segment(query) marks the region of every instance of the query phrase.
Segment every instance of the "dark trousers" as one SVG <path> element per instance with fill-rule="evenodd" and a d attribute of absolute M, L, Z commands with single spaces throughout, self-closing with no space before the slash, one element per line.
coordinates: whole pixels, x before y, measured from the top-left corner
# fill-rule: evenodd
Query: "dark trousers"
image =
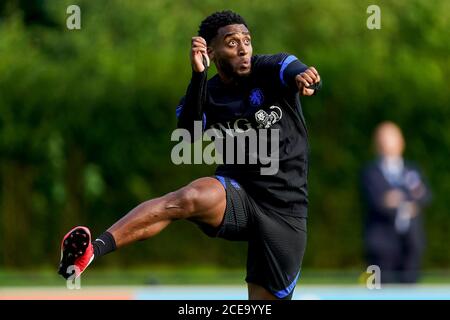
<path fill-rule="evenodd" d="M 398 234 L 393 225 L 375 224 L 369 225 L 366 234 L 366 238 L 367 260 L 370 265 L 379 265 L 381 272 L 381 283 L 414 283 L 418 281 L 420 273 L 421 261 L 424 245 L 423 233 L 420 223 L 412 219 L 410 229 L 404 234 Z"/>

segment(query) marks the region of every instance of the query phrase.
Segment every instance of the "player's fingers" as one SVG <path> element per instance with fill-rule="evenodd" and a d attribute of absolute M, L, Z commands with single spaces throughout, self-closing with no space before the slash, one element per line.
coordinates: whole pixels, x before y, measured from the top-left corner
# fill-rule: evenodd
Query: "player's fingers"
<path fill-rule="evenodd" d="M 305 71 L 305 72 L 313 81 L 313 83 L 316 83 L 317 81 L 317 77 L 313 72 L 313 71 L 308 69 L 308 70 Z"/>
<path fill-rule="evenodd" d="M 317 83 L 319 83 L 321 80 L 320 75 L 317 75 L 316 82 Z"/>
<path fill-rule="evenodd" d="M 203 38 L 199 37 L 193 37 L 191 41 L 192 44 L 197 43 L 202 45 L 206 47 L 207 45 L 206 41 Z"/>
<path fill-rule="evenodd" d="M 195 36 L 191 38 L 191 41 L 202 41 L 200 40 L 204 38 L 197 36 Z"/>
<path fill-rule="evenodd" d="M 195 45 L 191 48 L 194 50 L 205 50 L 206 52 L 207 48 L 201 45 Z"/>
<path fill-rule="evenodd" d="M 317 83 L 321 81 L 321 79 L 320 75 L 314 67 L 310 67 L 309 70 L 311 70 L 315 75 L 316 76 L 315 83 Z"/>
<path fill-rule="evenodd" d="M 196 41 L 195 40 L 192 44 L 192 47 L 196 47 L 205 48 L 205 49 L 207 48 L 203 43 Z"/>
<path fill-rule="evenodd" d="M 309 67 L 309 71 L 310 69 L 314 74 L 316 76 L 315 81 L 315 83 L 319 83 L 320 81 L 320 75 L 317 71 L 316 68 L 312 67 Z"/>
<path fill-rule="evenodd" d="M 192 39 L 191 43 L 198 43 L 203 45 L 206 46 L 206 42 L 202 39 L 200 39 L 196 38 Z"/>
<path fill-rule="evenodd" d="M 307 69 L 310 70 L 317 76 L 319 76 L 319 74 L 315 68 L 315 67 L 312 66 Z"/>
<path fill-rule="evenodd" d="M 192 47 L 192 52 L 201 52 L 205 54 L 207 53 L 207 49 L 202 47 L 194 47 L 193 49 Z"/>
<path fill-rule="evenodd" d="M 198 41 L 202 43 L 206 46 L 207 45 L 206 41 L 203 37 L 197 36 L 193 37 L 192 36 L 192 41 Z"/>
<path fill-rule="evenodd" d="M 310 89 L 304 88 L 302 94 L 305 96 L 310 96 L 314 94 L 314 89 Z"/>
<path fill-rule="evenodd" d="M 306 73 L 304 72 L 300 74 L 302 78 L 306 80 L 308 83 L 308 85 L 311 84 L 315 83 L 314 82 L 314 80 Z"/>
<path fill-rule="evenodd" d="M 193 50 L 192 51 L 195 53 L 200 52 L 206 54 L 207 52 L 206 48 L 200 47 L 195 47 L 191 49 Z"/>
<path fill-rule="evenodd" d="M 193 58 L 197 58 L 203 56 L 201 55 L 206 55 L 206 52 L 204 52 L 201 50 L 192 50 L 191 53 L 191 57 Z"/>
<path fill-rule="evenodd" d="M 298 78 L 296 78 L 299 83 L 300 81 L 300 84 L 304 87 L 310 86 L 309 85 L 309 84 L 307 80 L 305 79 L 300 75 L 298 76 L 296 77 Z"/>

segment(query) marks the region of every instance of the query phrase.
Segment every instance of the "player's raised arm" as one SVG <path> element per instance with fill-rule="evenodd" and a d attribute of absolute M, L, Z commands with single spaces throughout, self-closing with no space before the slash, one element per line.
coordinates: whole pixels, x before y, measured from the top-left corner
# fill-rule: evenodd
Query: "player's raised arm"
<path fill-rule="evenodd" d="M 187 89 L 185 97 L 181 100 L 180 104 L 177 108 L 176 112 L 178 120 L 178 128 L 183 128 L 189 130 L 192 134 L 194 126 L 194 121 L 203 121 L 203 127 L 205 126 L 204 109 L 206 98 L 206 92 L 207 72 L 203 61 L 206 60 L 206 64 L 209 65 L 209 59 L 207 53 L 206 41 L 201 37 L 193 37 L 191 41 L 190 58 L 192 70 L 192 75 L 190 83 Z"/>
<path fill-rule="evenodd" d="M 309 67 L 292 54 L 283 53 L 272 55 L 257 55 L 255 61 L 254 59 L 256 72 L 258 72 L 273 79 L 278 79 L 282 87 L 288 88 L 294 92 L 299 91 L 300 95 L 305 96 L 310 96 L 314 94 L 320 89 L 322 84 L 320 75 L 319 74 L 315 67 Z"/>

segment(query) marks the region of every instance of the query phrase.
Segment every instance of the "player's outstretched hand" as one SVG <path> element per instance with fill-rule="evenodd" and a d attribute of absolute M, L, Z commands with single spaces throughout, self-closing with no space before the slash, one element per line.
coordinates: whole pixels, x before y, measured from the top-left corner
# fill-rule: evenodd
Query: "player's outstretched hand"
<path fill-rule="evenodd" d="M 310 67 L 303 72 L 297 75 L 295 79 L 296 79 L 297 86 L 301 95 L 304 96 L 310 96 L 314 94 L 315 90 L 314 88 L 308 88 L 311 86 L 320 82 L 320 76 L 316 69 L 314 67 Z"/>
<path fill-rule="evenodd" d="M 192 37 L 191 46 L 191 50 L 190 54 L 192 69 L 196 72 L 203 72 L 205 68 L 204 64 L 203 63 L 203 57 L 205 57 L 207 61 L 208 66 L 209 64 L 209 58 L 207 52 L 207 44 L 204 38 L 197 36 L 196 37 Z"/>

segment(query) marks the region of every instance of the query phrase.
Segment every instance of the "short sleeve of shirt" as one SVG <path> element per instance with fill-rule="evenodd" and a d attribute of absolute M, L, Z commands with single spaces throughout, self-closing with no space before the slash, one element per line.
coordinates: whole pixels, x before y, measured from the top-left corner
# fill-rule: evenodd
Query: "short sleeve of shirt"
<path fill-rule="evenodd" d="M 299 60 L 296 56 L 286 53 L 278 53 L 280 54 L 268 55 L 255 55 L 253 58 L 253 64 L 254 72 L 259 76 L 268 77 L 271 82 L 275 81 L 282 86 L 297 90 L 295 80 L 295 76 L 309 68 Z"/>

